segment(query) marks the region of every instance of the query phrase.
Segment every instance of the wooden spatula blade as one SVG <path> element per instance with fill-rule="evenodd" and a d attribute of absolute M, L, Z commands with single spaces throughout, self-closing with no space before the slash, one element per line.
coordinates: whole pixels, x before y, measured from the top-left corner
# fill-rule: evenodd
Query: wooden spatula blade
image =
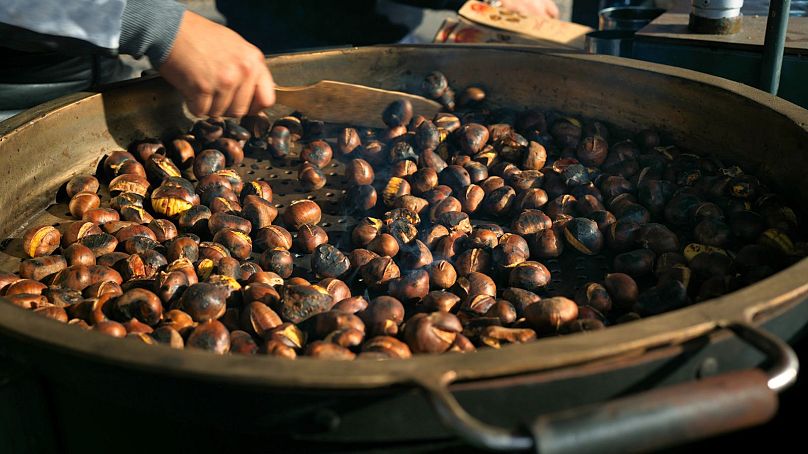
<path fill-rule="evenodd" d="M 431 118 L 440 111 L 441 105 L 434 101 L 412 94 L 335 81 L 324 80 L 309 86 L 293 87 L 276 87 L 277 103 L 298 110 L 311 118 L 328 122 L 353 124 L 361 126 L 380 128 L 385 127 L 381 117 L 382 112 L 391 102 L 402 99 L 410 100 L 415 115 L 422 115 L 427 118 Z"/>

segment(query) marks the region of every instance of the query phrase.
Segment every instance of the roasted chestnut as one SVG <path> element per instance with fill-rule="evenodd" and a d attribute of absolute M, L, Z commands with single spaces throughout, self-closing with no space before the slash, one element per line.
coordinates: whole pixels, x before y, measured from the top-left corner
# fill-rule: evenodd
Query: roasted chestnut
<path fill-rule="evenodd" d="M 350 260 L 338 249 L 334 246 L 326 243 L 318 246 L 314 249 L 311 259 L 311 266 L 312 270 L 317 276 L 324 277 L 338 277 L 346 273 L 350 267 Z"/>
<path fill-rule="evenodd" d="M 283 222 L 290 228 L 295 229 L 299 229 L 302 225 L 309 224 L 315 225 L 319 223 L 321 219 L 321 210 L 318 204 L 310 200 L 295 200 L 286 209 L 283 214 Z"/>
<path fill-rule="evenodd" d="M 29 257 L 37 257 L 49 255 L 55 251 L 59 247 L 62 236 L 60 232 L 54 227 L 45 225 L 47 226 L 38 226 L 27 230 L 22 239 L 23 245 L 23 249 Z"/>
<path fill-rule="evenodd" d="M 312 253 L 319 246 L 328 242 L 328 236 L 325 230 L 319 226 L 306 224 L 299 228 L 296 243 L 299 250 L 305 253 Z"/>
<path fill-rule="evenodd" d="M 537 302 L 529 305 L 525 309 L 525 317 L 530 326 L 534 328 L 539 334 L 546 335 L 552 335 L 557 333 L 563 325 L 574 320 L 578 317 L 578 305 L 573 301 L 564 297 L 552 297 L 548 298 L 544 298 Z"/>
<path fill-rule="evenodd" d="M 408 100 L 404 99 L 402 100 L 398 100 L 391 103 L 386 107 L 382 113 L 382 119 L 387 126 L 391 128 L 402 126 L 406 126 L 412 118 L 413 112 L 411 103 Z"/>

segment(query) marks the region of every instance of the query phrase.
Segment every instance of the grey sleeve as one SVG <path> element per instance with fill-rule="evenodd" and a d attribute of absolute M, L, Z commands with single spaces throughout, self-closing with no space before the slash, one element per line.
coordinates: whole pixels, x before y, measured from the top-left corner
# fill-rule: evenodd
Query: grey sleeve
<path fill-rule="evenodd" d="M 119 52 L 137 57 L 144 55 L 148 57 L 153 66 L 158 67 L 165 61 L 169 54 L 175 40 L 185 8 L 182 4 L 169 0 L 127 0 L 121 19 Z"/>

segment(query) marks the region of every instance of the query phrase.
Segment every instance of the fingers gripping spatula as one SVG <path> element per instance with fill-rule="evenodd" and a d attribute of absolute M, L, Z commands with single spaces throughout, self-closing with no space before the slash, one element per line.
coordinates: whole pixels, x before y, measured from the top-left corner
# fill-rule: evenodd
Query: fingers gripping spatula
<path fill-rule="evenodd" d="M 354 124 L 362 126 L 380 128 L 385 127 L 381 113 L 391 102 L 404 99 L 409 100 L 412 105 L 414 114 L 430 118 L 440 111 L 441 104 L 417 95 L 341 82 L 324 80 L 308 86 L 275 86 L 277 103 L 298 110 L 311 118 L 329 122 Z"/>

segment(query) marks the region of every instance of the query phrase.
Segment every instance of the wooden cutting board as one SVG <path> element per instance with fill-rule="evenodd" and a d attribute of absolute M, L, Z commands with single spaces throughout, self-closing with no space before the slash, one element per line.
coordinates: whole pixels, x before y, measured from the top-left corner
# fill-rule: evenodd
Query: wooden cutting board
<path fill-rule="evenodd" d="M 460 10 L 459 15 L 473 22 L 487 26 L 527 36 L 545 41 L 554 42 L 577 48 L 584 49 L 586 33 L 593 31 L 590 27 L 560 20 L 530 16 L 500 8 L 495 7 L 480 1 L 467 1 Z"/>

